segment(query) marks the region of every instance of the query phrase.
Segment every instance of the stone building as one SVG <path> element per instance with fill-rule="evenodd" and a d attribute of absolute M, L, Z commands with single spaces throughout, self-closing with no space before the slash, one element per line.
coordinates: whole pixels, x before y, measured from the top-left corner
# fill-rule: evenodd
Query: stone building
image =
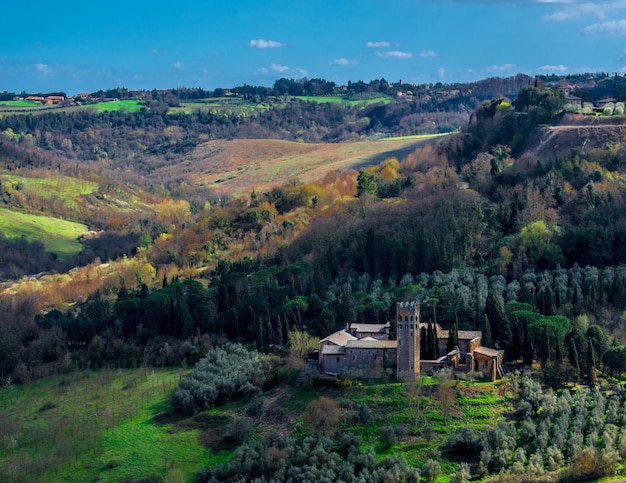
<path fill-rule="evenodd" d="M 481 346 L 482 333 L 478 331 L 458 331 L 458 346 L 448 353 L 446 349 L 450 332 L 442 329 L 439 324 L 435 324 L 439 352 L 445 355 L 435 360 L 423 360 L 420 354 L 420 339 L 422 330 L 426 330 L 427 324 L 420 322 L 420 304 L 415 302 L 399 302 L 396 306 L 396 318 L 397 340 L 389 340 L 390 324 L 371 324 L 353 323 L 348 328 L 336 332 L 321 340 L 319 352 L 319 368 L 322 373 L 332 376 L 338 376 L 342 369 L 368 369 L 376 373 L 389 368 L 394 370 L 399 381 L 414 381 L 422 374 L 430 374 L 445 367 L 452 367 L 455 371 L 480 372 L 490 380 L 505 376 L 504 351 Z"/>

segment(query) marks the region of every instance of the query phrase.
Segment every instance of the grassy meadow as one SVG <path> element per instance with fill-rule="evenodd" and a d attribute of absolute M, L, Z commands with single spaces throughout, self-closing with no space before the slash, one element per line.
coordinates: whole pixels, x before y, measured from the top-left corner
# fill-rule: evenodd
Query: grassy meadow
<path fill-rule="evenodd" d="M 26 386 L 11 386 L 0 389 L 0 443 L 4 449 L 0 453 L 0 481 L 117 481 L 149 474 L 157 474 L 163 477 L 181 474 L 188 475 L 195 473 L 209 457 L 209 450 L 198 443 L 199 428 L 181 427 L 154 417 L 170 410 L 169 397 L 182 372 L 178 369 L 139 369 L 135 370 L 105 370 L 75 373 L 36 381 Z"/>
<path fill-rule="evenodd" d="M 311 144 L 277 140 L 261 140 L 245 139 L 228 141 L 224 140 L 210 141 L 199 146 L 185 158 L 184 164 L 189 170 L 195 183 L 209 187 L 217 192 L 238 196 L 249 193 L 252 189 L 265 190 L 285 183 L 296 178 L 303 182 L 312 182 L 323 178 L 326 173 L 336 170 L 357 169 L 370 165 L 379 163 L 390 157 L 402 157 L 414 150 L 434 136 L 412 136 L 385 140 L 324 144 Z M 176 166 L 169 166 L 157 171 L 158 176 L 163 177 L 173 176 Z"/>
<path fill-rule="evenodd" d="M 104 102 L 93 104 L 88 104 L 78 107 L 80 109 L 89 109 L 94 110 L 99 113 L 102 112 L 107 112 L 120 111 L 128 113 L 139 112 L 142 108 L 146 108 L 145 102 L 140 100 L 120 100 L 116 101 Z"/>
<path fill-rule="evenodd" d="M 185 101 L 181 102 L 180 107 L 173 107 L 168 109 L 168 114 L 191 114 L 195 112 L 211 112 L 216 113 L 220 112 L 230 114 L 250 114 L 267 110 L 273 107 L 268 103 L 264 102 L 256 103 L 239 98 L 223 97 L 217 97 L 215 98 L 200 99 L 192 101 Z"/>
<path fill-rule="evenodd" d="M 36 102 L 32 101 L 20 100 L 10 100 L 6 101 L 0 101 L 0 106 L 13 107 L 26 107 L 41 106 L 41 103 Z"/>
<path fill-rule="evenodd" d="M 391 97 L 384 95 L 378 95 L 374 97 L 369 97 L 365 96 L 361 97 L 357 96 L 353 97 L 331 96 L 293 96 L 290 98 L 302 100 L 307 102 L 328 103 L 333 103 L 354 106 L 363 106 L 380 103 L 387 104 L 392 101 Z"/>
<path fill-rule="evenodd" d="M 24 237 L 30 241 L 39 241 L 43 243 L 47 251 L 55 253 L 62 260 L 80 252 L 82 247 L 78 240 L 79 236 L 88 231 L 88 227 L 82 224 L 51 217 L 20 213 L 0 207 L 0 230 L 7 237 Z"/>
<path fill-rule="evenodd" d="M 73 206 L 77 205 L 76 200 L 79 196 L 91 194 L 98 190 L 100 184 L 83 179 L 61 175 L 57 175 L 48 177 L 29 177 L 13 175 L 0 175 L 0 182 L 6 180 L 17 186 L 27 197 L 31 192 L 37 195 L 44 198 L 56 197 L 60 199 L 66 204 Z"/>
<path fill-rule="evenodd" d="M 119 481 L 153 475 L 172 481 L 190 481 L 201 467 L 226 463 L 235 447 L 224 443 L 223 438 L 231 422 L 246 416 L 247 403 L 238 401 L 186 418 L 173 413 L 169 398 L 178 380 L 185 372 L 181 369 L 103 370 L 79 372 L 39 380 L 25 386 L 7 386 L 0 390 L 0 481 Z M 262 394 L 263 415 L 255 418 L 250 438 L 257 438 L 270 433 L 305 435 L 311 431 L 304 418 L 308 404 L 322 395 L 335 399 L 341 406 L 341 422 L 331 431 L 336 434 L 349 431 L 362 437 L 362 448 L 374 448 L 379 458 L 400 453 L 413 465 L 421 465 L 441 448 L 449 435 L 462 425 L 477 428 L 498 423 L 513 406 L 506 386 L 487 383 L 456 381 L 450 385 L 455 397 L 447 410 L 442 410 L 437 381 L 427 376 L 420 384 L 384 383 L 378 380 L 359 382 L 343 387 L 321 387 L 298 389 L 283 383 Z M 387 425 L 407 427 L 408 435 L 396 444 L 388 445 L 381 442 L 382 429 Z M 371 408 L 372 418 L 368 423 L 357 422 L 359 404 Z M 452 470 L 452 463 L 443 463 L 444 470 Z"/>

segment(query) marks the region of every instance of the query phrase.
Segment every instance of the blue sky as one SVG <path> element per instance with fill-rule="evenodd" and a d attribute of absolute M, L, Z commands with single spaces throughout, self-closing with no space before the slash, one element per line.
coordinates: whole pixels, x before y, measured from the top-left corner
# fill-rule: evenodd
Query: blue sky
<path fill-rule="evenodd" d="M 0 90 L 37 92 L 64 91 L 70 94 L 122 86 L 131 89 L 169 88 L 178 86 L 212 88 L 247 84 L 271 86 L 277 78 L 319 77 L 339 83 L 384 78 L 391 82 L 427 83 L 469 81 L 495 76 L 508 76 L 521 72 L 533 75 L 539 73 L 626 72 L 626 0 L 587 1 L 573 0 L 312 0 L 301 2 L 256 0 L 179 2 L 115 0 L 106 3 L 69 1 L 53 3 L 37 0 L 24 4 L 12 1 L 3 6 L 3 21 L 0 30 Z"/>

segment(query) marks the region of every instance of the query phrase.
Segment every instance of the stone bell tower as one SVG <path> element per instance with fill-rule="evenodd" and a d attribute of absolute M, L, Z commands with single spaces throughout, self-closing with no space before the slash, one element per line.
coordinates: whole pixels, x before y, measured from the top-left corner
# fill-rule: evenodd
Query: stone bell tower
<path fill-rule="evenodd" d="M 398 302 L 396 306 L 397 342 L 396 364 L 397 368 L 396 378 L 400 381 L 407 382 L 416 380 L 420 375 L 420 331 L 419 327 L 420 313 L 420 304 L 416 302 Z"/>

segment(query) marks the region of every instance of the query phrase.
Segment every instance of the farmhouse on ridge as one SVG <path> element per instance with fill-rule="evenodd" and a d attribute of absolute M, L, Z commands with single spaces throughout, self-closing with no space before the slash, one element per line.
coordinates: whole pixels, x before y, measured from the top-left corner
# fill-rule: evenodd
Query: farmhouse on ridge
<path fill-rule="evenodd" d="M 320 341 L 319 356 L 319 368 L 322 373 L 333 376 L 338 376 L 342 369 L 367 369 L 377 372 L 392 368 L 400 381 L 415 381 L 422 373 L 430 374 L 445 367 L 452 367 L 455 371 L 480 372 L 488 379 L 494 381 L 505 374 L 504 351 L 481 346 L 482 331 L 458 331 L 458 346 L 448 352 L 449 331 L 443 330 L 438 323 L 434 324 L 439 353 L 444 355 L 435 360 L 421 359 L 420 350 L 423 343 L 422 338 L 428 328 L 428 324 L 420 322 L 420 304 L 413 302 L 399 302 L 396 307 L 397 340 L 390 340 L 390 323 L 382 324 L 373 324 L 353 323 L 348 328 L 335 332 Z"/>

